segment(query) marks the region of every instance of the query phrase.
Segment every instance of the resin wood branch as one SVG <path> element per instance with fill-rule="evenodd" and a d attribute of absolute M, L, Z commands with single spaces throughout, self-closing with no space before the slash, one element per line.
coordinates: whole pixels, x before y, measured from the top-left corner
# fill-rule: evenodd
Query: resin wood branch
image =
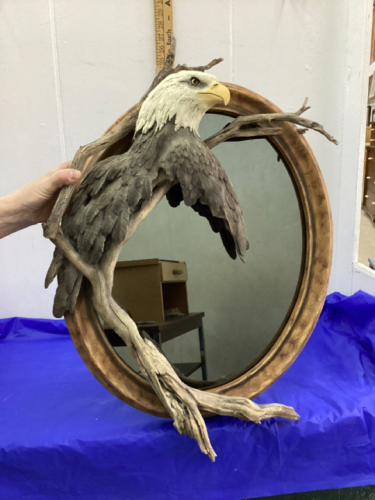
<path fill-rule="evenodd" d="M 67 240 L 59 228 L 53 241 L 63 252 L 66 257 L 90 280 L 93 288 L 93 303 L 98 314 L 124 341 L 139 367 L 142 374 L 151 385 L 174 421 L 174 425 L 180 434 L 186 434 L 197 440 L 200 449 L 214 462 L 216 456 L 209 439 L 202 412 L 207 412 L 220 415 L 227 415 L 259 423 L 264 419 L 278 416 L 292 420 L 300 418 L 292 408 L 281 404 L 258 405 L 244 397 L 229 397 L 197 390 L 186 385 L 178 376 L 166 358 L 150 340 L 141 336 L 135 323 L 129 316 L 113 299 L 111 295 L 111 287 L 107 280 L 108 269 L 113 267 L 117 260 L 117 255 L 112 254 L 112 259 L 106 259 L 101 266 L 89 266 L 85 264 L 77 253 Z M 145 208 L 146 212 L 161 199 L 165 192 L 171 186 L 165 185 L 155 190 L 155 201 Z M 143 217 L 137 217 L 132 224 L 133 233 Z"/>
<path fill-rule="evenodd" d="M 239 116 L 217 133 L 205 140 L 205 142 L 210 149 L 225 141 L 237 138 L 251 138 L 263 136 L 277 135 L 281 133 L 281 129 L 268 124 L 272 122 L 278 122 L 283 121 L 290 122 L 305 128 L 299 129 L 300 133 L 305 133 L 309 128 L 323 135 L 330 141 L 337 145 L 339 144 L 331 135 L 326 132 L 321 124 L 301 117 L 300 115 L 311 108 L 307 105 L 308 99 L 306 98 L 301 108 L 294 113 L 277 113 L 263 114 L 244 116 Z"/>

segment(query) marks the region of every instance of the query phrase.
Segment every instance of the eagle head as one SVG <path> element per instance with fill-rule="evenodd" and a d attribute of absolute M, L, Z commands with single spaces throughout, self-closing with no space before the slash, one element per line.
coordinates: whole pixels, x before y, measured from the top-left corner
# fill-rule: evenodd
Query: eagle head
<path fill-rule="evenodd" d="M 203 72 L 195 71 L 181 71 L 167 77 L 156 87 L 150 93 L 142 105 L 140 111 L 136 126 L 136 132 L 140 131 L 144 134 L 156 124 L 156 130 L 160 130 L 169 120 L 175 119 L 175 131 L 184 126 L 190 128 L 193 132 L 197 133 L 198 127 L 201 120 L 206 111 L 217 104 L 222 104 L 227 105 L 230 99 L 230 92 L 225 86 L 218 82 L 215 76 Z"/>

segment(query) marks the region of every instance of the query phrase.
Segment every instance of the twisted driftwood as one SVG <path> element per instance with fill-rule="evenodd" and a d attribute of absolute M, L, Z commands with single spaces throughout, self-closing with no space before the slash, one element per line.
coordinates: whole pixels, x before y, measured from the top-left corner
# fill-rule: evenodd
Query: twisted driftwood
<path fill-rule="evenodd" d="M 150 339 L 141 337 L 136 325 L 128 315 L 112 298 L 113 273 L 120 250 L 142 221 L 159 202 L 172 186 L 172 182 L 160 177 L 154 184 L 153 197 L 148 201 L 143 203 L 141 210 L 131 219 L 130 227 L 125 239 L 106 253 L 98 265 L 93 266 L 86 263 L 76 251 L 64 235 L 59 224 L 73 194 L 74 187 L 63 188 L 48 221 L 44 225 L 44 235 L 60 248 L 71 263 L 92 283 L 94 307 L 101 318 L 123 339 L 139 366 L 142 374 L 151 385 L 172 418 L 178 431 L 196 439 L 202 451 L 214 461 L 216 455 L 211 445 L 201 412 L 235 416 L 235 417 L 260 423 L 263 419 L 277 416 L 293 420 L 300 418 L 293 408 L 279 404 L 258 405 L 244 397 L 229 397 L 206 392 L 187 386 L 178 376 L 173 368 L 161 352 Z M 305 102 L 301 109 L 294 113 L 276 113 L 238 117 L 218 133 L 206 140 L 207 145 L 211 148 L 226 140 L 248 138 L 279 134 L 282 130 L 272 125 L 275 121 L 289 121 L 302 126 L 301 133 L 310 128 L 321 133 L 331 141 L 337 143 L 319 124 L 300 117 L 302 113 L 308 109 Z M 221 59 L 214 60 L 205 66 L 189 68 L 182 64 L 173 69 L 175 53 L 175 40 L 173 39 L 164 67 L 155 78 L 149 89 L 123 122 L 119 123 L 111 132 L 78 150 L 72 162 L 72 167 L 81 170 L 87 159 L 93 155 L 104 151 L 109 147 L 133 132 L 141 105 L 150 91 L 168 75 L 185 69 L 206 70 L 219 63 Z"/>

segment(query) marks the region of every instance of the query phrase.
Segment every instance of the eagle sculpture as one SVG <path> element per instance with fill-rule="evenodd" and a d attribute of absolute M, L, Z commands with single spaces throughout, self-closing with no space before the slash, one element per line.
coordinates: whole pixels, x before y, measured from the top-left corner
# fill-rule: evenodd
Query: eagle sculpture
<path fill-rule="evenodd" d="M 206 217 L 213 231 L 219 233 L 225 248 L 232 259 L 238 255 L 242 261 L 246 251 L 249 247 L 243 215 L 233 187 L 219 161 L 198 135 L 198 126 L 205 112 L 216 104 L 229 104 L 230 91 L 212 75 L 198 71 L 181 71 L 167 77 L 150 93 L 141 106 L 131 147 L 126 153 L 110 157 L 97 163 L 85 176 L 76 194 L 70 209 L 62 221 L 62 229 L 65 236 L 84 261 L 96 266 L 113 244 L 118 244 L 125 240 L 131 219 L 151 197 L 158 180 L 167 179 L 173 183 L 167 195 L 170 206 L 176 207 L 183 201 L 200 215 Z M 59 273 L 59 281 L 55 297 L 53 313 L 57 317 L 63 316 L 66 311 L 72 312 L 81 287 L 82 275 L 57 246 L 46 279 L 47 287 Z"/>

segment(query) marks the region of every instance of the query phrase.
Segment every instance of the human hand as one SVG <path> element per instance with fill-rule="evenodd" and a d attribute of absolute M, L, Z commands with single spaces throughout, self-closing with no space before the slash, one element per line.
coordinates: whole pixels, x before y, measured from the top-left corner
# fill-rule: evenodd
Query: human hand
<path fill-rule="evenodd" d="M 10 196 L 15 204 L 30 220 L 31 224 L 41 223 L 47 220 L 57 199 L 60 190 L 63 186 L 73 184 L 78 180 L 81 175 L 80 171 L 70 169 L 71 161 L 67 161 L 55 169 L 47 173 L 29 184 L 24 186 Z"/>
<path fill-rule="evenodd" d="M 74 184 L 80 178 L 81 174 L 79 171 L 70 169 L 71 162 L 68 161 L 29 184 L 24 186 L 15 192 L 0 200 L 0 238 L 21 229 L 47 220 L 51 212 L 60 190 L 62 186 Z"/>

